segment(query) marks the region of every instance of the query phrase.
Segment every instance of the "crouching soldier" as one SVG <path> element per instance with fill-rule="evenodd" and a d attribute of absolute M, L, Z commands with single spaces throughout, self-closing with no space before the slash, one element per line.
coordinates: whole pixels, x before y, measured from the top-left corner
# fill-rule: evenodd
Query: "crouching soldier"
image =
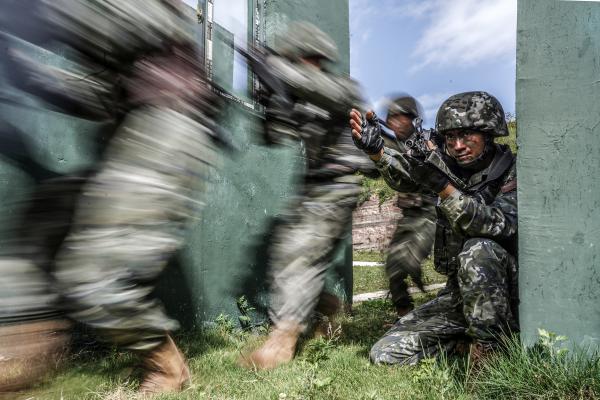
<path fill-rule="evenodd" d="M 436 355 L 439 351 L 450 351 L 460 342 L 466 339 L 471 342 L 471 357 L 476 363 L 497 346 L 499 336 L 518 329 L 517 254 L 517 189 L 515 157 L 508 147 L 494 143 L 494 138 L 508 135 L 504 112 L 497 99 L 485 92 L 468 92 L 452 96 L 441 105 L 436 118 L 436 128 L 443 137 L 443 148 L 437 149 L 429 142 L 429 150 L 420 155 L 410 152 L 400 153 L 384 147 L 377 121 L 373 113 L 367 113 L 366 121 L 356 109 L 351 112 L 352 135 L 356 145 L 369 155 L 388 184 L 395 189 L 405 191 L 428 190 L 438 195 L 437 224 L 434 253 L 436 270 L 449 276 L 446 286 L 435 299 L 417 308 L 400 319 L 371 349 L 370 358 L 376 364 L 415 364 L 425 357 Z"/>

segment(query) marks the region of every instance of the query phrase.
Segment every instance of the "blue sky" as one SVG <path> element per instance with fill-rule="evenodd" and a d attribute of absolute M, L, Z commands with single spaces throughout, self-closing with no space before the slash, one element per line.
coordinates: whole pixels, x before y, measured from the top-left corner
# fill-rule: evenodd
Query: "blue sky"
<path fill-rule="evenodd" d="M 507 112 L 514 113 L 515 107 L 516 30 L 517 0 L 349 0 L 350 10 L 351 54 L 351 75 L 361 83 L 367 101 L 373 106 L 384 97 L 400 92 L 407 92 L 418 98 L 425 110 L 425 126 L 433 126 L 436 110 L 443 100 L 453 94 L 465 91 L 478 90 L 488 91 L 499 99 Z M 215 7 L 215 20 L 236 34 L 237 38 L 244 37 L 247 0 L 217 0 Z M 235 73 L 236 87 L 245 85 L 245 74 Z M 196 0 L 182 0 L 195 8 Z M 236 61 L 236 73 L 245 66 Z"/>
<path fill-rule="evenodd" d="M 465 91 L 486 90 L 498 98 L 507 112 L 515 112 L 516 27 L 516 0 L 350 0 L 351 60 L 351 75 L 361 83 L 367 100 L 373 105 L 386 96 L 398 92 L 407 92 L 418 98 L 425 109 L 426 119 L 425 126 L 431 126 L 434 122 L 436 111 L 443 100 L 453 94 Z"/>

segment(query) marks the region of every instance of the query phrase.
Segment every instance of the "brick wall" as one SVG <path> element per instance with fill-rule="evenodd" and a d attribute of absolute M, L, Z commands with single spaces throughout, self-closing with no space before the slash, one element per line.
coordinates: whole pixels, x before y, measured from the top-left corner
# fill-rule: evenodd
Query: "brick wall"
<path fill-rule="evenodd" d="M 402 217 L 402 210 L 397 206 L 398 200 L 397 196 L 381 204 L 377 195 L 373 195 L 369 200 L 365 202 L 353 212 L 353 224 L 352 228 L 353 246 L 353 250 L 382 250 L 386 248 L 394 232 L 396 226 L 396 222 Z"/>

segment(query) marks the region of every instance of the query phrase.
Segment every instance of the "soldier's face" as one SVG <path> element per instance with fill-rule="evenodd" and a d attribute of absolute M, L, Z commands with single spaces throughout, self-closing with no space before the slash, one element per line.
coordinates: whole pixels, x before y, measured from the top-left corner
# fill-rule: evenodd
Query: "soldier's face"
<path fill-rule="evenodd" d="M 459 165 L 466 165 L 478 158 L 483 152 L 485 148 L 485 139 L 484 135 L 475 131 L 463 130 L 449 131 L 445 135 L 445 142 L 448 154 L 456 160 Z"/>
<path fill-rule="evenodd" d="M 411 116 L 404 114 L 395 114 L 388 118 L 387 119 L 387 123 L 390 128 L 395 134 L 399 141 L 405 140 L 414 132 L 413 119 Z"/>

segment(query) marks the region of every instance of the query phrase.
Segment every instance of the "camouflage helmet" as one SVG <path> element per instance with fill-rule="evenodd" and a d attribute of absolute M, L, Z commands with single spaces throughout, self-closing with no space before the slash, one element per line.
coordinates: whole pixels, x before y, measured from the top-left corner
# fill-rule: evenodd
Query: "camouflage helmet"
<path fill-rule="evenodd" d="M 509 134 L 505 118 L 505 114 L 500 103 L 496 98 L 484 91 L 476 91 L 474 92 L 467 92 L 454 95 L 443 102 L 437 114 L 436 121 L 436 127 L 437 131 L 443 134 L 444 132 L 457 129 L 468 129 L 477 131 L 494 137 L 505 136 Z"/>
<path fill-rule="evenodd" d="M 338 49 L 332 38 L 314 25 L 307 22 L 292 22 L 289 26 L 286 32 L 278 37 L 275 44 L 275 50 L 283 56 L 293 60 L 297 60 L 304 58 L 316 57 L 326 59 L 335 63 L 339 59 Z"/>
<path fill-rule="evenodd" d="M 401 95 L 397 95 L 391 100 L 387 101 L 387 111 L 386 118 L 392 117 L 397 114 L 404 114 L 408 115 L 413 118 L 423 118 L 423 111 L 421 106 L 419 102 L 413 97 L 407 94 L 403 94 Z"/>

